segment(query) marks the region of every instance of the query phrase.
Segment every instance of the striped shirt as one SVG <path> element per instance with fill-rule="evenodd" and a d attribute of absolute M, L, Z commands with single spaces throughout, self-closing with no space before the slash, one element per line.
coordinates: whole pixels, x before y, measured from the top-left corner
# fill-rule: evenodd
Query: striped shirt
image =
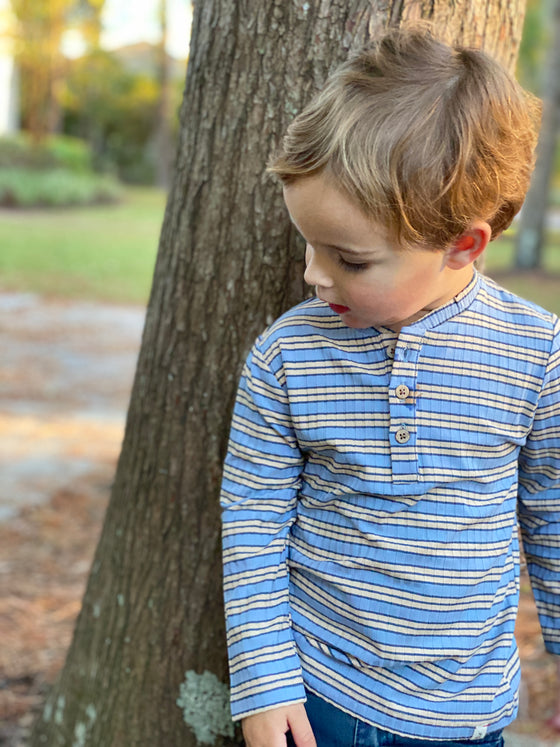
<path fill-rule="evenodd" d="M 314 298 L 283 314 L 258 340 L 247 358 L 236 402 L 222 488 L 225 597 L 233 716 L 237 719 L 269 708 L 304 701 L 304 686 L 339 708 L 375 726 L 410 737 L 437 739 L 472 739 L 507 725 L 516 716 L 519 664 L 514 632 L 519 590 L 519 522 L 546 645 L 549 651 L 560 654 L 560 323 L 554 315 L 516 297 L 476 272 L 469 286 L 450 302 L 400 331 L 348 328 L 326 304 Z"/>

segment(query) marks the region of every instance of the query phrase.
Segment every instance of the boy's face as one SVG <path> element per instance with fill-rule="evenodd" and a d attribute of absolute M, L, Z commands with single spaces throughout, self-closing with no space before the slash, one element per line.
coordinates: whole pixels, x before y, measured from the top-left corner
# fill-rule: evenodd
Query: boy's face
<path fill-rule="evenodd" d="M 329 304 L 349 327 L 363 328 L 384 326 L 397 331 L 447 302 L 465 288 L 472 276 L 472 263 L 457 269 L 448 267 L 448 255 L 447 251 L 418 248 L 401 248 L 392 243 L 386 230 L 374 222 L 352 201 L 336 188 L 327 175 L 319 174 L 297 180 L 284 188 L 284 198 L 293 222 L 306 241 L 306 282 L 314 286 L 318 297 Z"/>

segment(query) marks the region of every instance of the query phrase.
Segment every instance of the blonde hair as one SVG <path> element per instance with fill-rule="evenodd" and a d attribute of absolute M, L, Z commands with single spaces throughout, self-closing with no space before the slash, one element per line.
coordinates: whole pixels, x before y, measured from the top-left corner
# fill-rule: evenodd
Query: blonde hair
<path fill-rule="evenodd" d="M 521 206 L 529 184 L 540 117 L 540 102 L 526 91 L 493 59 L 480 50 L 446 46 L 426 28 L 391 30 L 332 74 L 322 92 L 299 114 L 287 130 L 281 149 L 268 166 L 286 185 L 300 178 L 324 172 L 373 219 L 386 227 L 400 243 L 445 247 L 457 239 L 476 218 L 490 223 L 493 239 L 508 227 Z"/>

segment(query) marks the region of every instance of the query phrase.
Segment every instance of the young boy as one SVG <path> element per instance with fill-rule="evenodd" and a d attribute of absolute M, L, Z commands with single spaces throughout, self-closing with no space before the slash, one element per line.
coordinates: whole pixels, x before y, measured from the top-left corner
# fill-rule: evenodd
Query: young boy
<path fill-rule="evenodd" d="M 519 586 L 518 514 L 545 641 L 549 651 L 560 654 L 560 327 L 556 317 L 498 287 L 473 267 L 489 241 L 506 228 L 522 204 L 532 169 L 538 106 L 497 63 L 480 51 L 448 48 L 425 31 L 392 31 L 335 73 L 320 96 L 295 119 L 270 170 L 281 178 L 291 219 L 306 241 L 306 279 L 317 295 L 283 315 L 259 338 L 247 360 L 239 389 L 223 481 L 224 578 L 234 718 L 241 718 L 248 747 L 447 744 L 463 740 L 500 746 L 501 730 L 516 717 L 519 664 L 514 635 Z"/>

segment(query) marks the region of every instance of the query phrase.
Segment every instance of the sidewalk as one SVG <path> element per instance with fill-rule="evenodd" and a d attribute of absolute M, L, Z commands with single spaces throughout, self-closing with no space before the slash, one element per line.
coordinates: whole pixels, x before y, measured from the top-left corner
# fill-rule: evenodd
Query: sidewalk
<path fill-rule="evenodd" d="M 36 714 L 41 708 L 47 689 L 63 665 L 101 527 L 123 435 L 126 411 L 143 327 L 145 309 L 48 300 L 29 294 L 0 293 L 0 472 L 0 688 L 0 746 L 23 747 Z"/>
<path fill-rule="evenodd" d="M 69 482 L 74 482 L 100 462 L 113 462 L 119 454 L 128 403 L 144 321 L 145 309 L 40 299 L 36 295 L 0 293 L 0 347 L 3 351 L 0 372 L 0 521 L 15 515 L 24 506 L 38 503 Z"/>

